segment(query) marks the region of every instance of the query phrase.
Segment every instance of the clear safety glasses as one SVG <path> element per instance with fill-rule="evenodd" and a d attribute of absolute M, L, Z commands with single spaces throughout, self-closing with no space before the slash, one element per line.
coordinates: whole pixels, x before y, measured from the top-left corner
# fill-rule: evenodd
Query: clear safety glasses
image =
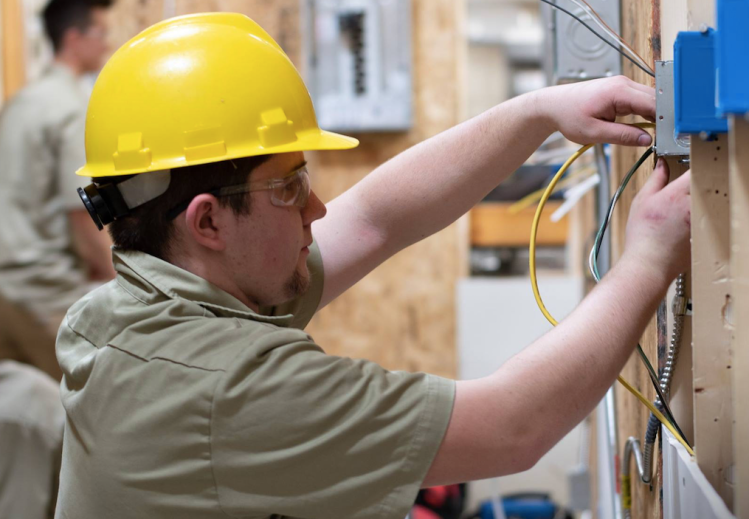
<path fill-rule="evenodd" d="M 287 177 L 253 181 L 243 184 L 224 187 L 216 190 L 215 196 L 226 196 L 243 193 L 266 190 L 270 190 L 270 199 L 272 204 L 279 207 L 294 206 L 302 208 L 306 206 L 310 193 L 311 189 L 308 171 L 305 165 L 293 171 Z"/>
<path fill-rule="evenodd" d="M 275 178 L 252 181 L 242 184 L 227 186 L 207 192 L 217 197 L 266 190 L 270 191 L 270 201 L 274 206 L 283 207 L 296 206 L 302 208 L 306 206 L 311 190 L 311 186 L 307 166 L 304 165 L 282 178 Z M 188 200 L 171 209 L 167 214 L 168 219 L 172 220 L 185 210 L 192 200 Z"/>

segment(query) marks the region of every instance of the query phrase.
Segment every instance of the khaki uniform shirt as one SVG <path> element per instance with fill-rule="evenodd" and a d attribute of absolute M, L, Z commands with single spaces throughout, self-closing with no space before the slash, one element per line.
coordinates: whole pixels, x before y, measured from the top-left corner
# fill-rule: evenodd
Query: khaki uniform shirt
<path fill-rule="evenodd" d="M 162 519 L 259 518 L 404 518 L 442 441 L 452 409 L 454 382 L 430 375 L 388 371 L 371 362 L 328 355 L 302 330 L 319 306 L 323 283 L 320 251 L 313 245 L 308 262 L 313 283 L 305 296 L 285 306 L 256 314 L 233 297 L 199 277 L 146 254 L 114 250 L 117 278 L 83 298 L 70 308 L 58 335 L 57 354 L 63 371 L 62 398 L 67 414 L 57 518 L 83 519 L 158 518 Z"/>
<path fill-rule="evenodd" d="M 67 308 L 88 291 L 85 273 L 72 248 L 67 214 L 70 209 L 84 209 L 75 189 L 85 182 L 73 173 L 85 163 L 84 131 L 87 95 L 72 72 L 58 64 L 52 66 L 43 77 L 19 92 L 4 108 L 0 115 L 0 206 L 2 210 L 0 221 L 0 291 L 7 300 L 21 304 L 45 322 L 56 317 L 56 327 Z"/>
<path fill-rule="evenodd" d="M 0 517 L 4 519 L 47 519 L 53 516 L 57 487 L 57 477 L 59 472 L 65 414 L 60 401 L 59 383 L 33 367 L 7 360 L 0 362 Z"/>

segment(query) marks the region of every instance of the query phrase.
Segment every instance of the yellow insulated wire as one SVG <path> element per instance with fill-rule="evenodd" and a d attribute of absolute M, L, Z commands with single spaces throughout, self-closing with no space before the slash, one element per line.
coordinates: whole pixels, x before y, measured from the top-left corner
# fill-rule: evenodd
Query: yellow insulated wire
<path fill-rule="evenodd" d="M 555 187 L 568 168 L 584 153 L 594 145 L 590 144 L 582 147 L 569 158 L 555 175 L 543 194 L 536 211 L 531 230 L 529 253 L 530 259 L 529 263 L 531 282 L 535 299 L 539 308 L 548 321 L 555 327 L 559 324 L 546 308 L 539 291 L 536 270 L 536 243 L 538 229 L 542 212 Z M 657 419 L 680 441 L 690 455 L 694 456 L 693 450 L 685 440 L 668 421 L 662 413 L 646 398 L 620 375 L 616 379 L 658 418 Z M 655 126 L 651 123 L 638 123 L 634 125 L 643 128 L 649 128 Z"/>

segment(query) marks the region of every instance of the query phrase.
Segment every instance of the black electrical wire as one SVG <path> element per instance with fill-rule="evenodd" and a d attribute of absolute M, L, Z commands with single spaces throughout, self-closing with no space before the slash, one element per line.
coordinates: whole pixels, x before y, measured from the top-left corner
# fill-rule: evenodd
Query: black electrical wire
<path fill-rule="evenodd" d="M 597 260 L 605 233 L 608 227 L 613 210 L 621 194 L 624 190 L 635 173 L 653 152 L 653 147 L 649 147 L 641 156 L 625 176 L 620 185 L 615 195 L 611 200 L 605 216 L 597 234 L 593 250 L 593 260 L 592 264 L 594 268 L 593 275 L 598 278 L 597 265 Z M 650 362 L 639 343 L 638 342 L 637 347 L 638 353 L 646 367 L 652 383 L 659 398 L 666 416 L 688 445 L 686 437 L 676 421 L 660 386 L 660 382 Z"/>
<path fill-rule="evenodd" d="M 650 76 L 655 77 L 654 73 L 644 67 L 623 51 L 616 45 L 612 43 L 602 35 L 595 30 L 579 17 L 573 13 L 550 0 L 539 0 L 565 13 L 573 18 L 585 27 L 600 39 L 633 64 Z"/>

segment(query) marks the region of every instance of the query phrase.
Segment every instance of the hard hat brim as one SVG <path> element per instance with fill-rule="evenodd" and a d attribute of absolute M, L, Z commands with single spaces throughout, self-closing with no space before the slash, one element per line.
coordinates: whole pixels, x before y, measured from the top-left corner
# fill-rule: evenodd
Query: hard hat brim
<path fill-rule="evenodd" d="M 252 156 L 305 151 L 342 150 L 358 147 L 359 139 L 323 130 L 315 130 L 299 134 L 297 140 L 282 145 L 264 148 L 256 145 L 244 149 L 240 148 L 224 155 L 189 161 L 182 156 L 154 162 L 146 169 L 141 168 L 129 170 L 115 169 L 113 162 L 105 164 L 88 163 L 77 171 L 76 175 L 94 178 L 136 174 L 184 167 Z"/>

